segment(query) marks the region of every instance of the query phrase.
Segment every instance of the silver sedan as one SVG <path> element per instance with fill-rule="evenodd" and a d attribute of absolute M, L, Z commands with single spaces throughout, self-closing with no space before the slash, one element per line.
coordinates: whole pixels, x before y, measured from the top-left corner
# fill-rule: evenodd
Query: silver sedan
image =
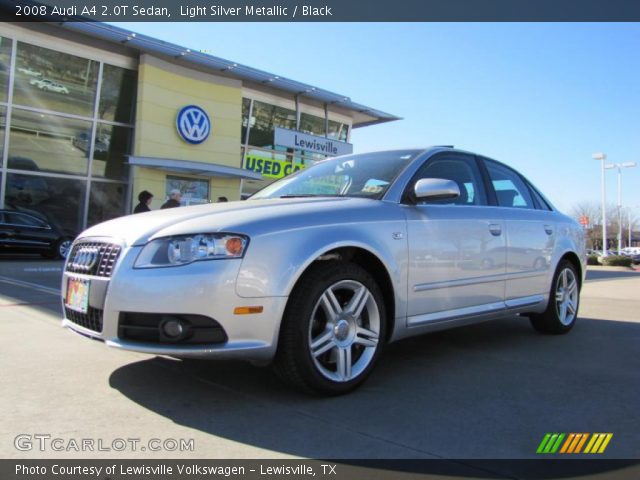
<path fill-rule="evenodd" d="M 518 314 L 528 317 L 536 330 L 550 334 L 568 333 L 577 320 L 580 288 L 585 274 L 584 237 L 578 223 L 559 212 L 527 179 L 506 165 L 475 154 L 446 147 L 349 155 L 326 160 L 277 182 L 245 201 L 164 210 L 120 218 L 92 227 L 77 237 L 66 263 L 62 287 L 65 327 L 118 348 L 174 357 L 241 358 L 259 364 L 273 364 L 282 377 L 302 390 L 324 394 L 342 394 L 359 386 L 371 372 L 385 344 L 426 332 Z"/>

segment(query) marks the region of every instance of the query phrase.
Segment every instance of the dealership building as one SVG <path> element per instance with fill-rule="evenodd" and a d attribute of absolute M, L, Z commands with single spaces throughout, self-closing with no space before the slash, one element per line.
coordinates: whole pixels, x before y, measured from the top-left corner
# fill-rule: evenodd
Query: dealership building
<path fill-rule="evenodd" d="M 351 152 L 351 129 L 399 119 L 397 117 L 354 102 L 349 97 L 99 22 L 71 22 L 62 24 L 0 23 L 0 208 L 31 211 L 73 233 L 104 220 L 131 213 L 139 192 L 149 190 L 154 196 L 151 209 L 158 209 L 172 189 L 181 189 L 183 204 L 209 203 L 222 196 L 235 201 L 271 182 L 329 156 Z"/>

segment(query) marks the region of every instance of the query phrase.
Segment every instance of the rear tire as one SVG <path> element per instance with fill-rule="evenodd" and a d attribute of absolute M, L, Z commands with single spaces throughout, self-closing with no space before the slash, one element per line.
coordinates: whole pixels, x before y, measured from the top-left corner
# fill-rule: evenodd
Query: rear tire
<path fill-rule="evenodd" d="M 371 372 L 380 354 L 386 334 L 386 313 L 380 289 L 371 275 L 357 264 L 343 262 L 323 261 L 313 266 L 305 273 L 292 292 L 283 319 L 274 367 L 279 377 L 298 389 L 315 394 L 338 395 L 351 391 L 363 383 Z"/>
<path fill-rule="evenodd" d="M 530 317 L 531 324 L 537 331 L 546 334 L 564 334 L 571 330 L 577 319 L 579 304 L 580 284 L 576 270 L 572 263 L 567 260 L 562 260 L 559 264 L 554 275 L 547 308 L 542 314 L 532 314 Z"/>

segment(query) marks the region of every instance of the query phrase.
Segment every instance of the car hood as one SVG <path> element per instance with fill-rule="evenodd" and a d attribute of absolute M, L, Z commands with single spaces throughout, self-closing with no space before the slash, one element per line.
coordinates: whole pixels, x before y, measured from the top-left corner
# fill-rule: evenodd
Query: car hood
<path fill-rule="evenodd" d="M 222 231 L 252 235 L 258 231 L 300 228 L 309 225 L 340 222 L 353 223 L 354 218 L 362 219 L 363 213 L 358 210 L 366 211 L 384 202 L 369 199 L 347 198 L 315 197 L 240 201 L 165 209 L 139 214 L 128 215 L 96 225 L 84 231 L 78 238 L 95 237 L 108 237 L 117 239 L 128 246 L 144 244 L 151 239 L 175 235 L 202 233 L 210 233 Z M 348 214 L 351 209 L 357 211 Z M 336 215 L 338 209 L 340 214 Z"/>

